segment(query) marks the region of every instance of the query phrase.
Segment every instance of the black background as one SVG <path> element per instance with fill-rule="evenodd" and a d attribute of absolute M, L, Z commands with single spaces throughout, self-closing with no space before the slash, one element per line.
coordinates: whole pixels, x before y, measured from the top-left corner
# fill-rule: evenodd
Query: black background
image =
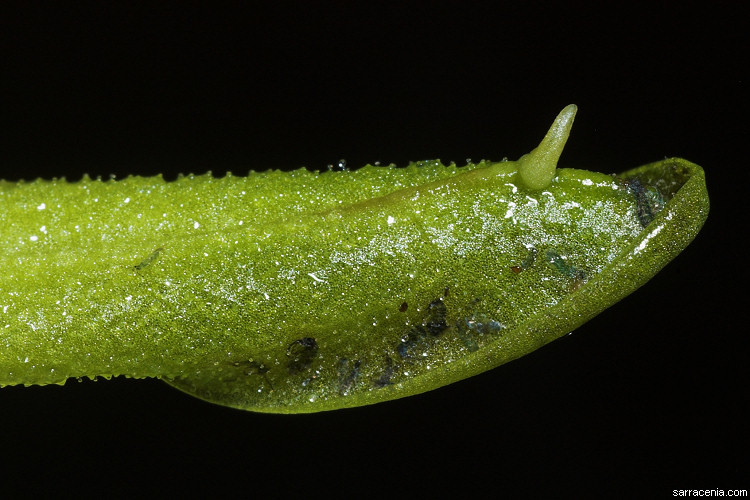
<path fill-rule="evenodd" d="M 306 494 L 385 496 L 478 490 L 493 494 L 582 493 L 671 495 L 678 488 L 748 488 L 746 301 L 746 235 L 747 131 L 747 79 L 748 41 L 738 6 L 661 2 L 602 10 L 580 2 L 552 8 L 544 2 L 497 3 L 491 8 L 457 3 L 353 3 L 343 1 L 201 6 L 188 2 L 0 3 L 0 177 L 11 180 L 58 176 L 197 173 L 305 166 L 320 170 L 344 157 L 350 166 L 438 158 L 463 164 L 466 158 L 515 159 L 535 146 L 558 111 L 573 101 L 580 111 L 561 165 L 614 173 L 669 156 L 682 156 L 705 167 L 713 208 L 707 224 L 691 246 L 646 286 L 571 334 L 524 358 L 468 380 L 423 395 L 357 409 L 301 416 L 273 416 L 235 411 L 190 398 L 157 381 L 116 380 L 0 390 L 0 492 L 32 495 L 42 491 L 90 496 L 235 492 L 244 495 L 279 497 L 290 488 Z"/>

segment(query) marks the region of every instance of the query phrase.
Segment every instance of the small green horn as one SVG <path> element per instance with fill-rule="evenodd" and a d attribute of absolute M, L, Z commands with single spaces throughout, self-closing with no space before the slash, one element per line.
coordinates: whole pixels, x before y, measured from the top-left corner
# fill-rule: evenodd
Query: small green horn
<path fill-rule="evenodd" d="M 577 105 L 569 104 L 558 115 L 538 147 L 518 160 L 518 178 L 521 184 L 529 189 L 538 190 L 545 188 L 550 185 L 555 176 L 557 163 L 569 136 L 577 109 Z"/>

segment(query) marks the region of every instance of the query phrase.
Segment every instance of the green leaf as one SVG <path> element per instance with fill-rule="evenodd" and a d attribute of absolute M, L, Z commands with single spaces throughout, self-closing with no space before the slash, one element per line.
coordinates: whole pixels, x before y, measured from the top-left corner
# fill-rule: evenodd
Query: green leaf
<path fill-rule="evenodd" d="M 577 109 L 572 105 L 563 110 L 538 148 L 518 161 L 444 166 L 437 161 L 412 164 L 405 168 L 367 166 L 354 171 L 317 173 L 307 171 L 252 173 L 246 177 L 187 176 L 168 183 L 159 177 L 112 180 L 0 182 L 1 265 L 0 298 L 0 385 L 64 383 L 69 377 L 159 377 L 186 392 L 212 402 L 255 411 L 291 413 L 310 412 L 369 404 L 427 391 L 485 371 L 523 355 L 567 333 L 644 284 L 694 238 L 709 213 L 703 169 L 682 159 L 668 159 L 615 176 L 555 167 Z"/>

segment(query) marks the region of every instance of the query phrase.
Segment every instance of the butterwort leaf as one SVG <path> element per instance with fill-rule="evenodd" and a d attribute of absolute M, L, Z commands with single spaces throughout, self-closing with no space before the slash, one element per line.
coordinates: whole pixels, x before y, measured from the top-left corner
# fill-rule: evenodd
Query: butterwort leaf
<path fill-rule="evenodd" d="M 215 403 L 261 412 L 304 413 L 370 404 L 427 391 L 488 370 L 532 351 L 570 331 L 641 286 L 693 240 L 709 212 L 703 169 L 683 159 L 667 159 L 614 176 L 556 166 L 577 111 L 573 104 L 562 111 L 539 146 L 520 160 L 444 166 L 438 161 L 414 163 L 404 168 L 367 166 L 353 171 L 251 173 L 244 177 L 184 176 L 169 183 L 158 177 L 108 180 L 0 182 L 0 265 L 0 385 L 62 384 L 70 377 L 157 377 L 188 393 Z"/>

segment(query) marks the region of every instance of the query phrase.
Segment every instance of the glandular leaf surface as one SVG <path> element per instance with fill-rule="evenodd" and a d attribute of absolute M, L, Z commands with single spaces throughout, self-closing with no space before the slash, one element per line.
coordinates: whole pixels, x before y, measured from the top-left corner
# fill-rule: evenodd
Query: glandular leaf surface
<path fill-rule="evenodd" d="M 168 183 L 159 177 L 110 180 L 0 182 L 1 265 L 0 288 L 0 385 L 64 383 L 69 377 L 159 377 L 186 392 L 217 403 L 250 410 L 288 413 L 309 412 L 369 404 L 426 391 L 498 366 L 567 333 L 643 284 L 691 241 L 709 211 L 702 169 L 682 159 L 669 159 L 614 177 L 587 171 L 554 168 L 576 111 L 568 106 L 540 146 L 517 162 L 482 162 L 461 167 L 426 161 L 403 168 L 367 166 L 354 171 L 315 173 L 304 170 L 221 177 L 190 175 Z"/>

